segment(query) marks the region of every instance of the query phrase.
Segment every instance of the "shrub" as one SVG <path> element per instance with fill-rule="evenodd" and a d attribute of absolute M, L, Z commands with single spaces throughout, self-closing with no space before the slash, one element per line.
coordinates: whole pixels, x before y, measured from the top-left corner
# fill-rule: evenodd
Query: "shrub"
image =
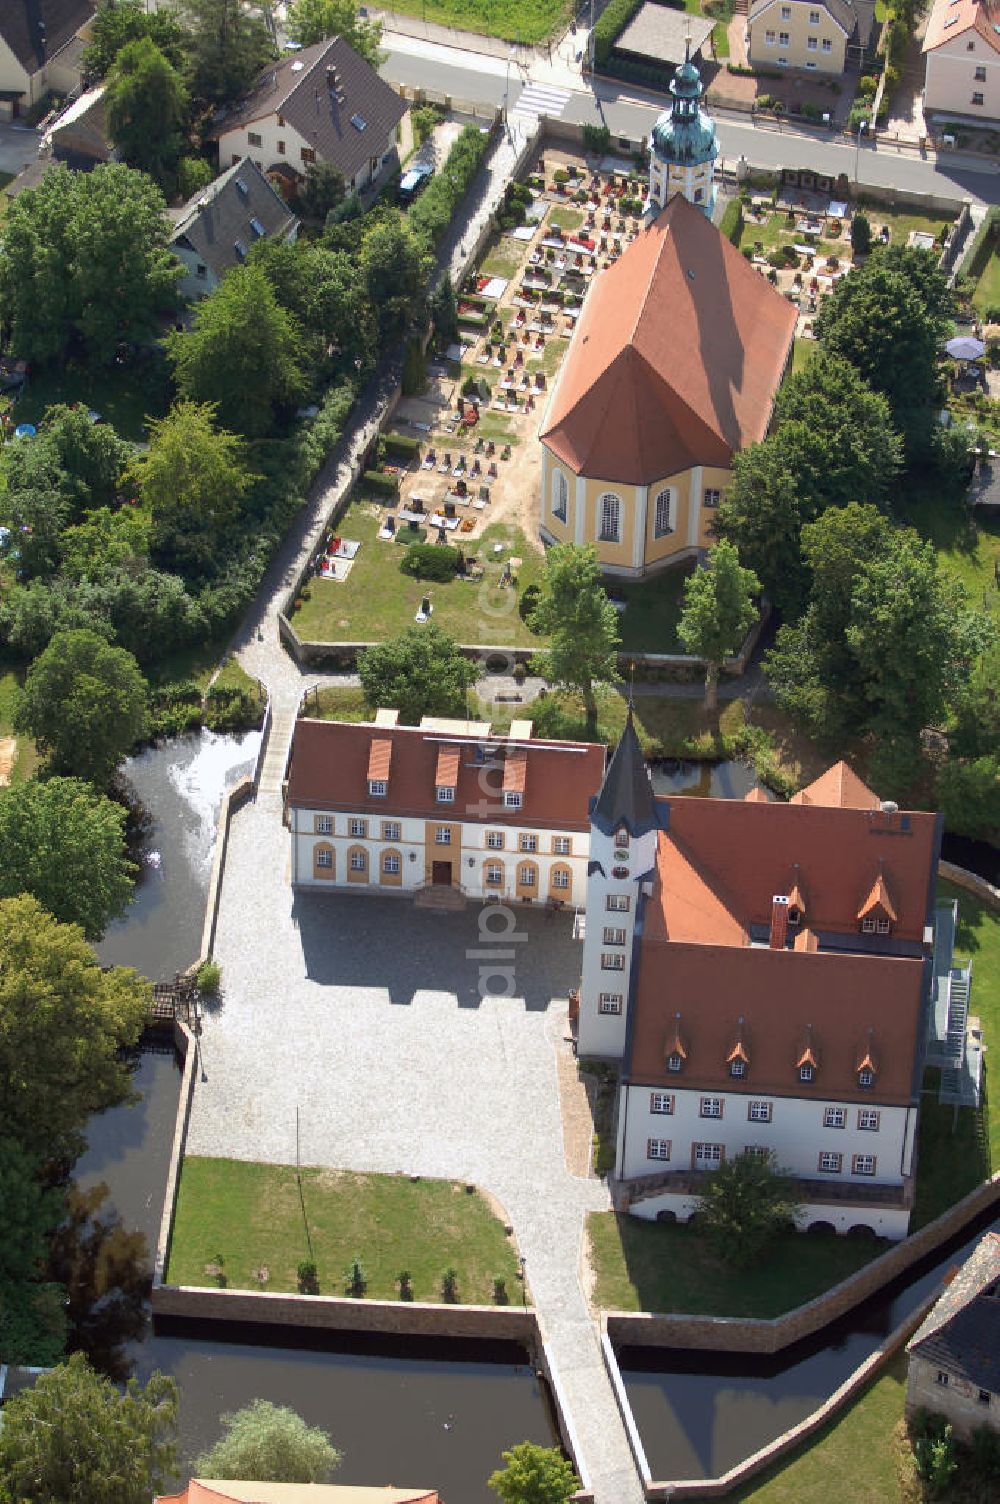
<path fill-rule="evenodd" d="M 432 105 L 425 105 L 411 111 L 411 122 L 415 139 L 418 145 L 423 144 L 443 117 L 442 112 L 439 107 Z"/>
<path fill-rule="evenodd" d="M 355 1256 L 347 1269 L 345 1277 L 345 1288 L 348 1296 L 358 1299 L 362 1298 L 366 1295 L 368 1281 L 367 1276 L 359 1257 Z"/>
<path fill-rule="evenodd" d="M 303 1294 L 319 1294 L 318 1272 L 316 1263 L 311 1260 L 302 1260 L 297 1267 L 297 1275 L 299 1292 Z"/>
<path fill-rule="evenodd" d="M 743 206 L 741 200 L 737 197 L 728 204 L 723 214 L 720 226 L 720 232 L 734 245 L 738 246 L 743 228 Z"/>
<path fill-rule="evenodd" d="M 433 250 L 446 232 L 457 209 L 469 188 L 488 146 L 488 138 L 476 125 L 466 125 L 453 144 L 444 165 L 409 211 L 407 217 L 410 228 L 425 239 Z"/>
<path fill-rule="evenodd" d="M 400 565 L 401 572 L 415 578 L 443 582 L 454 579 L 461 565 L 463 557 L 461 551 L 449 545 L 414 543 L 407 547 Z"/>
<path fill-rule="evenodd" d="M 495 1305 L 506 1305 L 510 1302 L 506 1286 L 506 1280 L 502 1277 L 495 1277 L 493 1280 L 493 1297 Z"/>
<path fill-rule="evenodd" d="M 413 1297 L 412 1280 L 410 1270 L 401 1270 L 397 1277 L 397 1282 L 399 1286 L 400 1299 L 404 1301 L 413 1301 Z"/>
<path fill-rule="evenodd" d="M 221 983 L 221 968 L 217 963 L 210 959 L 203 962 L 196 973 L 196 986 L 202 994 L 215 997 L 219 992 Z"/>
<path fill-rule="evenodd" d="M 590 154 L 603 156 L 609 151 L 612 138 L 610 128 L 606 126 L 596 126 L 591 124 L 583 126 L 583 143 L 585 151 Z"/>
<path fill-rule="evenodd" d="M 942 1494 L 958 1469 L 956 1446 L 950 1424 L 945 1424 L 943 1430 L 934 1426 L 926 1436 L 919 1437 L 914 1444 L 914 1457 L 918 1474 L 928 1483 L 933 1494 Z"/>
<path fill-rule="evenodd" d="M 607 63 L 613 46 L 622 32 L 640 8 L 641 0 L 611 0 L 594 27 L 593 36 L 593 56 L 595 65 L 602 66 Z"/>
<path fill-rule="evenodd" d="M 423 391 L 426 385 L 426 375 L 427 361 L 421 340 L 415 336 L 407 344 L 401 383 L 403 394 L 407 396 L 417 395 Z"/>
<path fill-rule="evenodd" d="M 443 1301 L 447 1303 L 458 1303 L 458 1279 L 457 1272 L 452 1266 L 444 1271 L 441 1283 L 441 1292 Z"/>
<path fill-rule="evenodd" d="M 178 163 L 177 172 L 179 192 L 186 201 L 213 182 L 214 172 L 210 163 L 202 157 L 182 157 Z"/>
<path fill-rule="evenodd" d="M 420 447 L 420 441 L 409 436 L 394 433 L 390 433 L 385 436 L 386 453 L 411 458 L 417 457 Z"/>
<path fill-rule="evenodd" d="M 394 496 L 398 493 L 399 485 L 399 477 L 376 470 L 364 472 L 362 478 L 363 484 L 371 491 L 381 494 Z"/>

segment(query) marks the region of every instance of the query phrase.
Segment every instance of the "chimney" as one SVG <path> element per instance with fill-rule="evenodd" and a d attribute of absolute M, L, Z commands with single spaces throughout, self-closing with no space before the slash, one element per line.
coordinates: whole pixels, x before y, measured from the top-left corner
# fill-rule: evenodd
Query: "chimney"
<path fill-rule="evenodd" d="M 769 946 L 773 949 L 784 949 L 787 935 L 789 899 L 787 895 L 774 895 L 772 899 L 772 911 Z"/>
<path fill-rule="evenodd" d="M 339 81 L 336 67 L 333 65 L 326 66 L 326 81 L 328 90 L 331 94 L 335 94 L 339 86 Z"/>

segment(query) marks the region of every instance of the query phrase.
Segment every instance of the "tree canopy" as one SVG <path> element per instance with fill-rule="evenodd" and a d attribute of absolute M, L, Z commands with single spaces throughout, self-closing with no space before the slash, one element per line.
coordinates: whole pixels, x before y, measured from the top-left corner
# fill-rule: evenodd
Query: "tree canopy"
<path fill-rule="evenodd" d="M 164 8 L 148 10 L 143 0 L 117 0 L 117 4 L 101 7 L 93 18 L 89 27 L 91 39 L 83 51 L 82 66 L 89 81 L 104 78 L 127 43 L 148 37 L 176 70 L 184 67 L 184 32 L 172 9 Z"/>
<path fill-rule="evenodd" d="M 723 540 L 710 550 L 704 565 L 685 580 L 683 609 L 678 626 L 678 635 L 687 652 L 706 661 L 706 681 L 705 705 L 708 710 L 716 709 L 719 671 L 724 657 L 736 651 L 758 614 L 754 599 L 760 588 L 760 582 L 755 574 L 741 565 L 736 547 Z"/>
<path fill-rule="evenodd" d="M 530 1442 L 523 1442 L 502 1453 L 505 1468 L 492 1472 L 487 1484 L 505 1504 L 566 1504 L 581 1485 L 571 1465 L 557 1447 L 545 1448 Z"/>
<path fill-rule="evenodd" d="M 209 104 L 218 105 L 234 101 L 245 93 L 268 61 L 274 57 L 274 47 L 260 0 L 175 0 L 174 6 L 184 30 L 190 88 L 196 98 Z"/>
<path fill-rule="evenodd" d="M 553 546 L 546 557 L 540 597 L 529 621 L 533 631 L 549 635 L 549 645 L 537 654 L 533 666 L 551 682 L 579 692 L 583 701 L 589 729 L 595 728 L 597 719 L 596 685 L 612 682 L 616 675 L 619 640 L 617 614 L 604 589 L 595 547 L 564 543 Z"/>
<path fill-rule="evenodd" d="M 323 1483 L 339 1464 L 341 1455 L 321 1428 L 309 1426 L 295 1411 L 257 1398 L 241 1410 L 221 1416 L 223 1434 L 213 1447 L 199 1456 L 194 1463 L 196 1476 L 220 1479 L 243 1479 L 261 1482 Z"/>
<path fill-rule="evenodd" d="M 125 848 L 125 809 L 78 779 L 57 777 L 42 781 L 34 779 L 0 790 L 0 899 L 28 892 L 59 921 L 80 925 L 89 941 L 100 940 L 109 921 L 123 912 L 132 896 L 134 866 L 128 861 Z"/>
<path fill-rule="evenodd" d="M 172 191 L 176 181 L 177 164 L 183 148 L 183 129 L 187 115 L 188 95 L 180 74 L 150 37 L 146 36 L 127 42 L 120 50 L 107 76 L 104 98 L 108 135 L 127 164 L 148 174 L 166 191 Z"/>
<path fill-rule="evenodd" d="M 696 1207 L 699 1220 L 721 1258 L 739 1267 L 746 1267 L 759 1257 L 776 1233 L 793 1221 L 795 1210 L 791 1182 L 776 1166 L 775 1155 L 748 1152 L 735 1155 L 706 1177 L 705 1186 Z"/>
<path fill-rule="evenodd" d="M 147 685 L 131 653 L 113 646 L 92 630 L 58 632 L 29 669 L 16 711 L 16 728 L 32 735 L 40 751 L 48 754 L 52 771 L 77 775 L 105 788 L 119 760 L 128 753 L 147 727 Z"/>
<path fill-rule="evenodd" d="M 218 419 L 224 428 L 253 437 L 267 433 L 274 425 L 278 409 L 297 401 L 305 391 L 299 323 L 279 305 L 270 283 L 258 265 L 244 265 L 231 270 L 215 290 L 198 305 L 190 330 L 169 335 L 167 345 L 180 395 L 196 403 L 216 403 Z"/>
<path fill-rule="evenodd" d="M 287 29 L 290 37 L 304 47 L 338 35 L 375 68 L 380 64 L 381 21 L 360 16 L 356 0 L 293 0 L 288 10 Z"/>
<path fill-rule="evenodd" d="M 0 1504 L 105 1504 L 112 1497 L 116 1504 L 148 1504 L 152 1495 L 161 1493 L 171 1478 L 176 1464 L 175 1432 L 178 1406 L 177 1386 L 173 1380 L 155 1372 L 144 1387 L 132 1378 L 123 1392 L 91 1369 L 82 1354 L 74 1354 L 68 1361 L 39 1376 L 33 1387 L 13 1396 L 4 1408 L 4 1423 L 0 1435 Z"/>
<path fill-rule="evenodd" d="M 155 332 L 157 314 L 174 306 L 180 266 L 168 248 L 168 224 L 163 196 L 146 176 L 120 163 L 106 163 L 84 174 L 59 164 L 47 171 L 38 186 L 26 190 L 11 204 L 5 220 L 0 261 L 0 316 L 9 329 L 12 350 L 41 366 L 58 361 L 72 342 L 79 340 L 92 360 L 109 363 L 120 340 L 139 340 Z"/>
<path fill-rule="evenodd" d="M 78 927 L 58 923 L 31 896 L 0 900 L 0 1134 L 15 1137 L 30 1154 L 46 1160 L 78 1147 L 75 1138 L 89 1116 L 128 1097 L 130 1073 L 118 1054 L 123 1046 L 136 1044 L 143 1026 L 150 996 L 149 984 L 132 971 L 118 967 L 103 972 Z"/>
<path fill-rule="evenodd" d="M 50 1241 L 63 1216 L 64 1200 L 59 1190 L 43 1183 L 41 1160 L 27 1153 L 15 1139 L 4 1136 L 0 1138 L 0 1208 L 3 1218 L 3 1237 L 0 1241 L 0 1352 L 6 1362 L 40 1364 L 57 1361 L 63 1354 L 65 1339 L 64 1291 L 44 1277 Z"/>
<path fill-rule="evenodd" d="M 367 704 L 373 708 L 397 708 L 404 724 L 417 725 L 423 715 L 465 716 L 467 712 L 467 691 L 476 682 L 476 666 L 461 653 L 453 639 L 432 624 L 410 627 L 398 637 L 366 649 L 358 657 L 358 671 Z"/>

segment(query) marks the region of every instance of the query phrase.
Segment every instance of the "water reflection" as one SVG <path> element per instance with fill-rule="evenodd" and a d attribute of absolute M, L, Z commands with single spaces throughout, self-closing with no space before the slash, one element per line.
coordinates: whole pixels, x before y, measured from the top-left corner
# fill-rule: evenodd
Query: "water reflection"
<path fill-rule="evenodd" d="M 750 792 L 762 786 L 753 768 L 745 763 L 733 760 L 713 762 L 682 761 L 674 759 L 655 759 L 648 763 L 654 791 L 657 795 L 681 794 L 688 796 L 742 799 Z"/>

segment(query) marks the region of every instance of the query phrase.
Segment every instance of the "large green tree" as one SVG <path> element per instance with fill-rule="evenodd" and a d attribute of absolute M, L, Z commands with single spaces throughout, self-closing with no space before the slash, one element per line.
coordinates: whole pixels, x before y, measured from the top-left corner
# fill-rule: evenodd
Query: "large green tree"
<path fill-rule="evenodd" d="M 266 276 L 258 266 L 248 265 L 233 269 L 210 295 L 199 304 L 190 331 L 173 333 L 166 341 L 179 392 L 196 403 L 216 403 L 218 419 L 224 428 L 256 438 L 272 429 L 279 408 L 297 401 L 305 391 L 300 329 L 297 321 L 281 307 Z"/>
<path fill-rule="evenodd" d="M 86 509 L 110 504 L 116 498 L 131 449 L 110 424 L 93 422 L 84 406 L 58 404 L 46 408 L 41 420 L 38 434 L 30 444 L 9 445 L 3 450 L 2 463 L 9 492 L 48 486 L 58 491 L 68 504 L 70 517 L 75 521 Z"/>
<path fill-rule="evenodd" d="M 706 661 L 705 708 L 710 712 L 716 710 L 719 673 L 723 658 L 736 651 L 758 614 L 754 599 L 760 588 L 760 582 L 755 574 L 742 566 L 736 548 L 723 539 L 709 552 L 704 567 L 698 569 L 684 582 L 684 603 L 678 627 L 678 635 L 687 652 Z"/>
<path fill-rule="evenodd" d="M 237 517 L 241 501 L 256 479 L 245 463 L 245 445 L 236 435 L 215 427 L 215 405 L 181 400 L 172 407 L 167 417 L 151 424 L 148 451 L 136 459 L 131 473 L 152 519 L 151 547 L 159 561 L 184 573 L 207 574 L 218 557 L 220 542 Z"/>
<path fill-rule="evenodd" d="M 134 868 L 127 858 L 125 846 L 125 809 L 79 779 L 55 777 L 42 782 L 34 779 L 0 791 L 0 898 L 11 898 L 22 892 L 31 894 L 61 922 L 79 924 L 89 941 L 100 939 L 109 921 L 123 912 L 132 895 Z"/>
<path fill-rule="evenodd" d="M 402 216 L 395 211 L 389 211 L 364 227 L 357 261 L 365 280 L 370 303 L 376 314 L 382 347 L 400 337 L 420 312 L 432 262 L 428 251 L 420 239 L 413 234 Z"/>
<path fill-rule="evenodd" d="M 183 130 L 187 115 L 188 95 L 180 74 L 151 39 L 144 37 L 127 43 L 120 51 L 107 77 L 104 100 L 109 137 L 128 165 L 147 173 L 165 190 L 172 191 L 176 181 L 177 164 L 184 145 Z"/>
<path fill-rule="evenodd" d="M 739 1267 L 746 1267 L 760 1257 L 774 1236 L 793 1221 L 796 1210 L 790 1180 L 777 1169 L 774 1155 L 748 1152 L 736 1155 L 706 1177 L 704 1189 L 696 1204 L 699 1221 L 722 1259 Z"/>
<path fill-rule="evenodd" d="M 287 27 L 289 36 L 304 47 L 338 35 L 375 68 L 380 64 L 381 22 L 360 14 L 356 0 L 293 0 L 288 10 Z"/>
<path fill-rule="evenodd" d="M 144 732 L 147 722 L 147 685 L 131 653 L 113 646 L 90 630 L 59 632 L 29 669 L 16 713 L 16 728 L 31 734 L 40 750 L 48 754 L 52 771 L 77 775 L 105 788 L 119 760 L 128 753 Z"/>
<path fill-rule="evenodd" d="M 505 1468 L 494 1471 L 488 1479 L 488 1485 L 504 1504 L 566 1504 L 580 1487 L 580 1482 L 571 1465 L 557 1447 L 547 1448 L 525 1441 L 502 1453 Z"/>
<path fill-rule="evenodd" d="M 77 926 L 59 924 L 34 898 L 26 895 L 0 901 L 0 1134 L 15 1137 L 29 1154 L 48 1159 L 79 1149 L 78 1134 L 90 1115 L 127 1098 L 130 1072 L 120 1057 L 121 1048 L 138 1042 L 150 998 L 150 985 L 132 971 L 118 967 L 103 972 Z"/>
<path fill-rule="evenodd" d="M 82 1354 L 75 1354 L 65 1363 L 40 1376 L 33 1387 L 13 1397 L 4 1408 L 4 1422 L 0 1435 L 0 1501 L 4 1504 L 130 1504 L 148 1504 L 151 1496 L 162 1491 L 173 1475 L 176 1462 L 175 1434 L 178 1405 L 177 1386 L 173 1380 L 155 1372 L 144 1387 L 132 1378 L 123 1392 L 91 1369 Z"/>
<path fill-rule="evenodd" d="M 367 371 L 374 363 L 378 352 L 378 327 L 364 275 L 351 252 L 330 250 L 315 242 L 300 240 L 293 244 L 262 240 L 252 249 L 249 262 L 263 271 L 280 306 L 293 318 L 301 332 L 303 350 L 311 366 L 318 369 L 332 349 L 334 365 L 354 377 L 358 364 Z"/>
<path fill-rule="evenodd" d="M 264 66 L 274 55 L 274 46 L 260 0 L 175 0 L 175 8 L 185 31 L 190 87 L 196 98 L 215 105 L 233 102 L 246 92 Z"/>
<path fill-rule="evenodd" d="M 237 1412 L 221 1415 L 222 1435 L 215 1445 L 196 1459 L 194 1466 L 196 1476 L 215 1479 L 242 1479 L 260 1482 L 324 1483 L 341 1461 L 341 1455 L 323 1429 L 309 1426 L 295 1411 L 258 1398 Z"/>
<path fill-rule="evenodd" d="M 80 340 L 90 360 L 109 363 L 120 340 L 142 339 L 157 331 L 157 315 L 174 306 L 180 266 L 168 247 L 168 223 L 162 194 L 147 177 L 120 163 L 106 163 L 84 174 L 59 164 L 47 171 L 39 185 L 20 194 L 7 212 L 0 251 L 0 317 L 9 330 L 12 350 L 43 366 L 61 359 L 71 341 Z"/>
<path fill-rule="evenodd" d="M 404 724 L 417 725 L 423 715 L 464 716 L 467 710 L 467 691 L 476 681 L 476 666 L 461 653 L 453 639 L 432 624 L 408 629 L 398 637 L 366 649 L 358 658 L 358 670 L 366 701 L 371 708 L 397 708 Z"/>
<path fill-rule="evenodd" d="M 146 9 L 145 0 L 117 0 L 116 4 L 100 7 L 90 24 L 90 41 L 83 52 L 83 68 L 89 80 L 104 78 L 124 46 L 130 42 L 149 37 L 176 70 L 184 66 L 184 31 L 171 8 Z"/>
<path fill-rule="evenodd" d="M 65 1341 L 64 1290 L 44 1279 L 51 1238 L 63 1215 L 64 1199 L 61 1191 L 44 1184 L 40 1159 L 27 1153 L 15 1139 L 5 1136 L 0 1137 L 0 1216 L 4 1230 L 0 1245 L 0 1352 L 6 1362 L 42 1364 L 61 1358 Z"/>
<path fill-rule="evenodd" d="M 582 699 L 591 735 L 597 724 L 596 686 L 612 682 L 616 675 L 619 640 L 617 614 L 604 589 L 595 547 L 564 543 L 552 547 L 547 554 L 539 599 L 529 621 L 533 630 L 549 636 L 549 645 L 536 656 L 533 666 L 549 681 L 579 692 Z"/>

